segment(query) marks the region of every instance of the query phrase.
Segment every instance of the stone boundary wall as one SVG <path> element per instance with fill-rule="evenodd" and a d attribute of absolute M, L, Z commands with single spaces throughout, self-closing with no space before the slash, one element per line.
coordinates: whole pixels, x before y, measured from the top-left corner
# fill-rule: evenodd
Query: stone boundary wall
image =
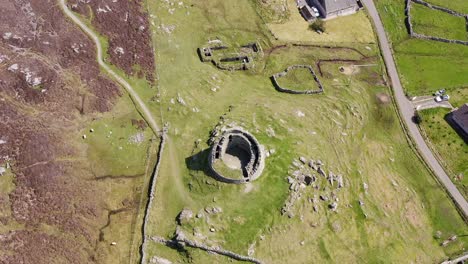
<path fill-rule="evenodd" d="M 285 71 L 274 74 L 271 78 L 276 90 L 277 90 L 281 92 L 293 94 L 316 94 L 324 92 L 324 89 L 322 84 L 321 83 L 311 65 L 293 65 L 288 67 Z M 296 69 L 297 68 L 304 68 L 308 69 L 317 83 L 320 89 L 316 90 L 294 90 L 286 88 L 280 86 L 278 82 L 278 78 L 282 77 L 287 75 L 290 70 Z"/>
<path fill-rule="evenodd" d="M 411 0 L 411 1 L 425 6 L 431 9 L 432 9 L 444 12 L 449 14 L 452 15 L 460 17 L 466 17 L 466 14 L 463 14 L 447 8 L 431 4 L 422 0 Z"/>
<path fill-rule="evenodd" d="M 209 169 L 217 179 L 223 182 L 227 183 L 240 184 L 257 179 L 261 174 L 264 168 L 265 164 L 265 156 L 263 148 L 257 140 L 251 134 L 244 130 L 240 128 L 232 128 L 223 132 L 221 136 L 212 146 L 210 153 L 208 157 L 208 161 Z M 251 147 L 250 151 L 254 157 L 250 157 L 251 161 L 245 168 L 249 174 L 247 178 L 237 179 L 228 178 L 221 174 L 217 172 L 213 165 L 216 159 L 217 160 L 216 156 L 217 148 L 222 143 L 221 153 L 225 151 L 229 144 L 225 142 L 231 134 L 239 134 L 243 137 L 247 139 L 250 147 Z M 222 157 L 218 158 L 222 160 Z"/>
<path fill-rule="evenodd" d="M 440 37 L 426 35 L 415 32 L 413 28 L 411 13 L 411 8 L 413 2 L 427 7 L 431 9 L 436 10 L 447 13 L 451 15 L 464 18 L 466 23 L 465 25 L 468 29 L 468 14 L 462 14 L 444 7 L 436 6 L 438 5 L 433 5 L 422 0 L 406 0 L 406 5 L 405 9 L 406 19 L 405 23 L 406 23 L 408 31 L 411 37 L 419 39 L 437 41 L 447 43 L 455 44 L 459 44 L 468 46 L 468 41 L 448 39 Z"/>
<path fill-rule="evenodd" d="M 199 242 L 188 240 L 181 232 L 177 232 L 177 234 L 175 238 L 171 240 L 165 239 L 161 237 L 150 237 L 155 242 L 160 243 L 166 245 L 180 247 L 184 248 L 186 246 L 199 249 L 208 252 L 229 257 L 236 260 L 241 261 L 249 262 L 257 264 L 262 264 L 261 261 L 254 258 L 248 256 L 244 256 L 231 251 L 229 251 L 217 246 L 209 246 Z"/>
<path fill-rule="evenodd" d="M 154 198 L 156 183 L 160 167 L 162 155 L 163 153 L 167 135 L 167 128 L 165 127 L 162 132 L 160 146 L 157 155 L 157 160 L 154 171 L 152 175 L 148 195 L 148 201 L 145 210 L 143 223 L 142 230 L 142 244 L 140 248 L 141 259 L 140 260 L 140 264 L 147 264 L 147 258 L 146 253 L 148 238 L 146 231 L 146 227 L 148 223 L 153 200 Z"/>

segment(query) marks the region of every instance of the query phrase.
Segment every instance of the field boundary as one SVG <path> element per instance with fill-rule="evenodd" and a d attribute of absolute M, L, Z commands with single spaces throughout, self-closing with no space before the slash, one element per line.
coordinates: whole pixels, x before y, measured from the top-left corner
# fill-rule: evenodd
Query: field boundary
<path fill-rule="evenodd" d="M 468 46 L 468 41 L 450 39 L 439 37 L 422 34 L 415 32 L 412 22 L 411 12 L 412 4 L 414 3 L 422 5 L 427 7 L 433 10 L 444 12 L 453 16 L 459 17 L 463 17 L 465 20 L 465 28 L 468 28 L 468 14 L 463 14 L 447 8 L 435 5 L 433 5 L 422 0 L 406 0 L 405 9 L 406 20 L 405 23 L 407 27 L 409 35 L 413 38 L 436 41 L 440 42 L 465 45 Z"/>
<path fill-rule="evenodd" d="M 146 250 L 148 241 L 148 237 L 146 228 L 149 220 L 151 208 L 152 208 L 152 203 L 155 195 L 155 188 L 157 180 L 163 153 L 164 151 L 165 144 L 167 137 L 167 128 L 165 127 L 162 132 L 160 139 L 161 139 L 157 156 L 157 159 L 155 167 L 151 177 L 150 182 L 148 193 L 148 199 L 143 219 L 143 224 L 141 229 L 142 235 L 142 243 L 140 249 L 141 258 L 140 259 L 140 263 L 142 264 L 146 263 L 147 258 L 146 254 Z"/>
<path fill-rule="evenodd" d="M 284 71 L 274 74 L 271 77 L 272 82 L 275 88 L 280 92 L 288 93 L 293 94 L 316 94 L 323 93 L 324 89 L 322 84 L 319 79 L 312 67 L 313 66 L 307 65 L 291 65 L 293 66 L 288 66 Z M 302 68 L 308 69 L 318 86 L 318 90 L 294 90 L 282 87 L 279 83 L 278 80 L 282 77 L 286 77 L 290 71 L 295 69 L 299 69 Z"/>

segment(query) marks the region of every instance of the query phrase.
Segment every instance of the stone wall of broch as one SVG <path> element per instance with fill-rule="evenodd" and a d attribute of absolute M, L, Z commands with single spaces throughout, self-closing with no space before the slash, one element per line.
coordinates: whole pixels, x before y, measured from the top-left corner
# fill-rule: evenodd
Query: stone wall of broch
<path fill-rule="evenodd" d="M 225 131 L 218 140 L 215 141 L 210 152 L 208 159 L 208 164 L 211 171 L 218 180 L 229 183 L 239 184 L 254 180 L 260 176 L 264 168 L 265 164 L 264 165 L 265 156 L 263 148 L 255 138 L 248 132 L 240 128 L 233 128 Z M 221 160 L 226 150 L 230 144 L 243 144 L 243 147 L 247 149 L 250 155 L 250 161 L 244 169 L 247 174 L 243 179 L 233 179 L 219 173 L 214 167 L 214 162 L 217 160 Z M 235 142 L 229 142 L 229 137 L 237 138 Z"/>
<path fill-rule="evenodd" d="M 461 17 L 465 18 L 468 27 L 468 14 L 463 14 L 447 8 L 433 5 L 422 0 L 406 0 L 406 5 L 405 12 L 407 17 L 406 22 L 409 34 L 412 37 L 420 39 L 437 41 L 447 43 L 460 44 L 468 46 L 468 41 L 448 39 L 434 36 L 430 36 L 418 33 L 414 31 L 412 23 L 411 11 L 412 3 L 420 4 L 432 9 L 447 13 L 454 16 Z"/>
<path fill-rule="evenodd" d="M 293 65 L 288 67 L 285 71 L 274 74 L 271 78 L 275 87 L 278 91 L 293 94 L 315 94 L 322 93 L 324 90 L 323 86 L 315 73 L 311 65 Z M 278 83 L 278 79 L 287 75 L 289 70 L 290 71 L 297 68 L 304 68 L 308 69 L 317 83 L 319 88 L 317 89 L 319 90 L 294 90 L 284 87 L 283 87 Z"/>

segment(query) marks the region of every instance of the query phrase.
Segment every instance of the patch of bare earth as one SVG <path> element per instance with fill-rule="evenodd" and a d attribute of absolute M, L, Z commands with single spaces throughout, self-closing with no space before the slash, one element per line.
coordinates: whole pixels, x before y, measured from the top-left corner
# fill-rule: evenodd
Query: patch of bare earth
<path fill-rule="evenodd" d="M 3 196 L 0 202 L 11 205 L 9 216 L 1 218 L 0 225 L 10 231 L 0 233 L 0 263 L 95 263 L 95 246 L 99 239 L 99 228 L 106 223 L 108 211 L 103 204 L 104 194 L 94 182 L 89 180 L 94 177 L 89 168 L 85 153 L 76 147 L 69 135 L 83 128 L 95 114 L 111 110 L 115 101 L 121 94 L 119 87 L 101 73 L 95 58 L 95 47 L 87 36 L 65 18 L 55 1 L 13 0 L 0 1 L 0 136 L 3 142 L 0 146 L 0 166 L 9 163 L 15 176 L 15 188 L 8 196 Z"/>
<path fill-rule="evenodd" d="M 385 93 L 378 93 L 376 96 L 378 103 L 384 105 L 389 104 L 391 101 L 391 99 L 389 95 Z"/>
<path fill-rule="evenodd" d="M 148 15 L 144 12 L 144 0 L 122 0 L 118 1 L 112 0 L 97 0 L 91 1 L 69 0 L 69 5 L 72 10 L 92 19 L 93 26 L 103 35 L 108 38 L 109 44 L 108 54 L 111 63 L 123 70 L 128 75 L 136 75 L 139 77 L 146 77 L 150 82 L 154 82 L 154 59 Z"/>

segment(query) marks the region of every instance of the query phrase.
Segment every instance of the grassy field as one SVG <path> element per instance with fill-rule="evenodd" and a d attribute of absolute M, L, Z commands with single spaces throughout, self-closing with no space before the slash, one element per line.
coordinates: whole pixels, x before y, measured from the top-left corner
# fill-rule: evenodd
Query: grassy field
<path fill-rule="evenodd" d="M 468 175 L 468 146 L 456 132 L 447 122 L 444 118 L 445 115 L 449 113 L 449 110 L 440 108 L 441 109 L 430 109 L 421 111 L 422 121 L 422 127 L 425 132 L 432 143 L 447 164 L 445 165 L 451 169 L 451 173 L 454 177 L 454 182 L 460 189 L 464 195 L 468 198 L 468 180 L 466 176 Z"/>
<path fill-rule="evenodd" d="M 203 218 L 194 218 L 181 227 L 189 237 L 246 255 L 249 248 L 254 248 L 254 256 L 268 263 L 293 263 L 372 262 L 409 262 L 428 263 L 441 261 L 448 255 L 460 253 L 468 241 L 464 237 L 444 248 L 438 244 L 450 235 L 466 233 L 466 226 L 441 188 L 426 170 L 409 147 L 400 127 L 393 105 L 379 101 L 376 95 L 391 92 L 383 85 L 381 66 L 373 34 L 364 30 L 362 35 L 371 36 L 363 42 L 357 36 L 362 33 L 357 28 L 354 35 L 337 45 L 347 45 L 352 48 L 329 48 L 314 46 L 293 46 L 269 36 L 269 28 L 258 15 L 257 4 L 247 0 L 231 1 L 203 0 L 199 1 L 184 1 L 182 5 L 171 5 L 171 1 L 148 4 L 152 18 L 161 94 L 160 102 L 164 119 L 170 123 L 169 136 L 162 161 L 150 223 L 150 234 L 172 239 L 177 225 L 175 218 L 183 208 L 190 208 L 194 213 L 205 212 Z M 266 161 L 265 170 L 259 179 L 246 185 L 231 185 L 218 182 L 205 173 L 206 166 L 209 132 L 221 120 L 225 125 L 234 122 L 251 132 L 267 150 L 276 150 Z M 319 213 L 314 213 L 307 197 L 330 192 L 330 187 L 316 191 L 309 189 L 295 205 L 295 217 L 290 219 L 279 213 L 288 196 L 289 186 L 286 180 L 292 162 L 300 156 L 323 160 L 328 169 L 345 176 L 345 188 L 336 192 L 340 203 L 338 213 L 329 212 L 326 203 L 320 203 Z M 245 72 L 220 71 L 210 64 L 200 62 L 195 50 L 216 36 L 226 42 L 246 43 L 258 40 L 266 55 L 257 61 L 253 70 Z M 321 79 L 325 87 L 325 94 L 304 96 L 277 93 L 268 78 L 292 64 L 308 64 L 314 67 L 321 61 Z M 179 251 L 156 244 L 150 244 L 148 255 L 162 257 L 175 262 L 210 263 L 229 263 L 228 259 L 192 249 Z M 352 75 L 341 74 L 338 67 L 364 63 L 375 65 L 361 68 Z M 340 39 L 349 28 L 344 27 L 329 32 L 329 42 Z M 352 23 L 370 24 L 363 12 L 346 18 Z M 211 215 L 204 210 L 215 206 L 222 208 L 222 213 Z M 170 34 L 161 29 L 162 25 L 176 26 Z M 441 239 L 433 238 L 437 230 L 443 234 Z M 334 59 L 351 60 L 351 62 L 329 61 Z M 185 104 L 177 103 L 177 97 L 183 98 Z M 359 206 L 358 200 L 363 200 L 366 205 Z M 311 38 L 308 44 L 312 45 L 317 42 Z M 176 6 L 173 12 L 167 11 Z"/>
<path fill-rule="evenodd" d="M 86 139 L 82 139 L 78 147 L 82 148 L 88 160 L 88 165 L 94 176 L 93 180 L 103 193 L 101 197 L 107 197 L 102 201 L 102 206 L 108 210 L 108 214 L 100 229 L 100 241 L 96 244 L 97 252 L 96 258 L 100 263 L 121 262 L 126 262 L 133 257 L 132 254 L 137 251 L 140 244 L 139 232 L 141 223 L 141 210 L 145 200 L 143 194 L 147 189 L 148 175 L 152 172 L 158 141 L 153 139 L 153 132 L 147 127 L 139 127 L 135 122 L 143 119 L 136 111 L 129 97 L 124 96 L 115 106 L 111 112 L 95 116 L 85 129 L 77 132 L 76 138 L 86 134 Z M 117 242 L 116 246 L 111 246 L 111 242 Z"/>
<path fill-rule="evenodd" d="M 415 32 L 429 36 L 433 36 L 440 37 L 448 39 L 463 40 L 467 40 L 468 34 L 466 27 L 466 22 L 465 18 L 461 17 L 454 16 L 444 12 L 436 10 L 431 9 L 425 6 L 417 4 L 413 4 L 411 10 L 413 29 Z"/>
<path fill-rule="evenodd" d="M 392 41 L 401 79 L 407 94 L 411 96 L 422 95 L 428 95 L 439 89 L 444 88 L 451 97 L 450 102 L 454 107 L 459 107 L 468 101 L 468 50 L 467 46 L 414 39 L 410 38 L 404 25 L 404 2 L 385 0 L 378 0 L 377 4 L 386 29 Z M 430 110 L 421 112 L 425 119 L 422 126 L 432 145 L 444 162 L 452 179 L 461 173 L 462 177 L 466 177 L 466 167 L 462 165 L 466 160 L 466 145 L 460 146 L 463 142 L 443 118 L 448 110 Z M 443 33 L 445 27 L 446 34 L 463 34 L 466 38 L 466 28 L 463 23 L 453 21 L 453 23 L 443 19 L 439 19 L 440 14 L 436 15 L 431 11 L 414 3 L 416 14 L 423 12 L 421 18 L 426 17 L 425 22 L 426 28 L 435 32 Z M 468 4 L 464 1 L 431 0 L 430 3 L 437 4 L 444 7 L 452 8 L 457 11 L 462 12 L 468 8 Z M 467 189 L 466 181 L 457 181 L 458 186 L 463 190 Z"/>
<path fill-rule="evenodd" d="M 318 90 L 319 88 L 318 84 L 309 70 L 304 68 L 299 68 L 288 71 L 287 75 L 279 78 L 278 82 L 280 86 L 288 89 L 300 91 L 311 90 Z"/>

